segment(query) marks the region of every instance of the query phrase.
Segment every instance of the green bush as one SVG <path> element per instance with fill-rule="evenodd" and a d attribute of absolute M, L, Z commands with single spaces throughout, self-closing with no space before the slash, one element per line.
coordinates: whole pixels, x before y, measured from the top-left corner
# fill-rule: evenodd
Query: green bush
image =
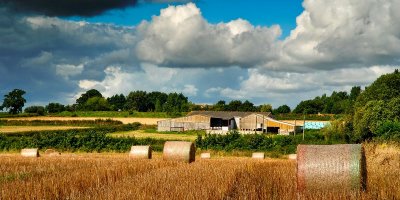
<path fill-rule="evenodd" d="M 132 145 L 151 145 L 155 151 L 161 151 L 165 142 L 165 140 L 147 138 L 145 139 L 138 139 L 131 137 L 124 137 L 116 138 L 107 136 L 108 130 L 91 129 L 83 131 L 81 130 L 57 131 L 35 132 L 23 135 L 11 134 L 0 134 L 0 150 L 4 151 L 19 150 L 23 148 L 35 147 L 41 149 L 53 148 L 62 151 L 73 151 L 96 152 L 112 151 L 119 152 L 127 152 Z"/>
<path fill-rule="evenodd" d="M 342 143 L 346 143 L 346 141 L 341 139 L 335 140 L 326 141 L 324 135 L 317 131 L 309 131 L 305 136 L 305 140 L 302 139 L 302 135 L 290 136 L 272 135 L 254 134 L 242 135 L 235 131 L 229 133 L 225 135 L 211 134 L 206 134 L 205 136 L 199 135 L 198 136 L 195 142 L 197 147 L 203 149 L 222 150 L 226 151 L 239 150 L 264 151 L 275 152 L 280 154 L 284 154 L 295 153 L 298 144 L 327 144 Z"/>

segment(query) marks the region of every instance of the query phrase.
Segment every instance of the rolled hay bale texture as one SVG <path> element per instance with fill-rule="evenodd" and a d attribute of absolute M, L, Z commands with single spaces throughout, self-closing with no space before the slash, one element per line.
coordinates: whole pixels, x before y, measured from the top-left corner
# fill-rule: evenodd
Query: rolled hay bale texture
<path fill-rule="evenodd" d="M 288 157 L 289 160 L 296 160 L 297 158 L 297 154 L 289 154 Z"/>
<path fill-rule="evenodd" d="M 201 153 L 200 157 L 202 158 L 200 159 L 210 159 L 211 157 L 210 153 Z"/>
<path fill-rule="evenodd" d="M 366 165 L 364 151 L 361 144 L 342 144 L 340 145 L 298 145 L 297 150 L 297 186 L 298 192 L 327 191 L 341 191 L 345 192 L 365 190 L 367 181 L 366 171 Z"/>
<path fill-rule="evenodd" d="M 149 145 L 145 146 L 132 146 L 130 151 L 129 155 L 131 158 L 140 159 L 151 159 L 152 157 L 152 150 L 151 146 L 147 146 Z"/>
<path fill-rule="evenodd" d="M 252 158 L 255 159 L 264 159 L 265 157 L 265 156 L 264 152 L 256 152 L 252 153 Z"/>
<path fill-rule="evenodd" d="M 163 159 L 167 160 L 180 161 L 186 162 L 190 163 L 195 161 L 195 148 L 193 143 L 191 142 L 177 141 L 168 141 L 164 143 L 163 154 Z"/>
<path fill-rule="evenodd" d="M 37 157 L 41 156 L 39 154 L 38 148 L 24 148 L 26 149 L 22 149 L 21 152 L 21 156 L 26 157 Z"/>

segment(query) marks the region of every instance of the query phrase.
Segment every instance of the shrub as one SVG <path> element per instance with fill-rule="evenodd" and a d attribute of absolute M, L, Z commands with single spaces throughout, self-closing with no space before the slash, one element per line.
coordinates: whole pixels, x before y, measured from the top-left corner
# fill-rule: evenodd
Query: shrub
<path fill-rule="evenodd" d="M 45 114 L 45 108 L 42 106 L 32 106 L 25 108 L 24 112 L 27 113 L 36 114 L 41 115 L 41 116 Z"/>

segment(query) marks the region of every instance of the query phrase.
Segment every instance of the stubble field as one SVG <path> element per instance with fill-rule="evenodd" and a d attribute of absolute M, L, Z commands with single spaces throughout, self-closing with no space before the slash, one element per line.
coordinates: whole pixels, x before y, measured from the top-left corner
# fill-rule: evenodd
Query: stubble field
<path fill-rule="evenodd" d="M 157 154 L 153 160 L 135 160 L 128 158 L 127 154 L 64 154 L 57 157 L 23 158 L 16 154 L 0 154 L 0 199 L 297 199 L 298 197 L 308 199 L 400 199 L 400 153 L 398 148 L 383 145 L 365 144 L 366 151 L 368 175 L 368 186 L 367 191 L 350 193 L 314 193 L 299 197 L 296 191 L 296 162 L 283 159 L 253 160 L 249 158 L 235 157 L 216 158 L 209 160 L 201 160 L 197 158 L 196 162 L 189 164 L 167 161 L 163 161 L 160 154 Z"/>

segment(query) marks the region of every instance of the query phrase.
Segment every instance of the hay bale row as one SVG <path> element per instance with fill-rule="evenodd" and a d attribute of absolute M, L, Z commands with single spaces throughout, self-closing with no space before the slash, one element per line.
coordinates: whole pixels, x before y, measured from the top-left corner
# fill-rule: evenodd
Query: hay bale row
<path fill-rule="evenodd" d="M 151 159 L 152 157 L 152 150 L 151 146 L 132 146 L 130 151 L 129 155 L 131 158 L 140 159 Z"/>
<path fill-rule="evenodd" d="M 342 144 L 340 145 L 299 145 L 297 148 L 297 186 L 299 192 L 312 191 L 351 191 L 365 189 L 366 185 L 366 171 L 365 158 L 362 146 L 359 144 Z"/>
<path fill-rule="evenodd" d="M 24 148 L 26 149 L 22 149 L 21 152 L 21 156 L 26 157 L 35 157 L 35 158 L 40 156 L 39 153 L 38 148 Z"/>

